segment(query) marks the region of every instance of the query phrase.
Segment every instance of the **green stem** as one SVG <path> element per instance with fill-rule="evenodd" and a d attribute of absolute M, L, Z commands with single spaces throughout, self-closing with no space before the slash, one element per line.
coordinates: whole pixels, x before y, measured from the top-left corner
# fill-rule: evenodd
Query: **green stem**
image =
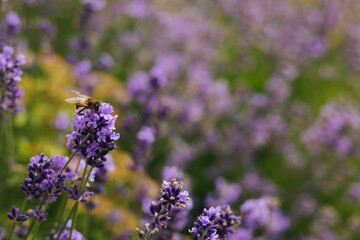
<path fill-rule="evenodd" d="M 206 233 L 202 232 L 201 240 L 204 240 L 205 234 Z"/>
<path fill-rule="evenodd" d="M 57 219 L 60 219 L 58 227 L 57 232 L 59 232 L 61 227 L 61 224 L 63 221 L 64 216 L 66 207 L 68 200 L 68 192 L 65 192 L 60 211 L 60 217 Z"/>
<path fill-rule="evenodd" d="M 84 169 L 82 179 L 79 186 L 79 195 L 77 200 L 78 202 L 78 200 L 81 196 L 82 195 L 82 191 L 84 183 L 84 181 L 86 186 L 85 177 L 85 176 L 87 169 L 88 165 L 86 164 Z M 76 204 L 76 209 L 74 210 L 73 219 L 71 226 L 70 234 L 70 238 L 71 240 L 72 233 L 75 226 L 76 216 L 78 207 L 77 206 Z"/>
<path fill-rule="evenodd" d="M 63 199 L 60 211 L 60 215 L 58 219 L 60 219 L 59 224 L 58 222 L 58 227 L 57 232 L 59 232 L 61 227 L 61 223 L 63 222 L 64 218 L 65 211 L 68 200 L 68 195 L 67 191 L 64 195 L 64 199 Z M 77 164 L 76 171 L 75 169 L 75 174 L 77 174 L 80 164 L 81 161 L 79 160 Z M 74 179 L 71 183 L 71 186 L 74 182 Z"/>
<path fill-rule="evenodd" d="M 84 225 L 83 236 L 87 239 L 88 237 L 88 233 L 89 231 L 90 219 L 91 221 L 89 211 L 86 211 L 85 226 Z"/>
<path fill-rule="evenodd" d="M 5 155 L 2 153 L 2 149 L 4 148 L 2 148 L 6 141 L 5 140 L 4 138 L 3 140 L 3 136 L 4 134 L 3 133 L 5 128 L 4 113 L 1 113 L 0 116 L 0 141 L 1 139 L 0 148 L 0 153 L 3 157 Z"/>
<path fill-rule="evenodd" d="M 56 239 L 57 240 L 59 240 L 60 237 L 65 228 L 67 223 L 71 218 L 79 202 L 77 201 L 76 201 L 70 212 L 69 216 L 68 217 L 65 221 L 65 222 L 62 226 L 59 232 L 58 231 L 58 235 Z"/>
<path fill-rule="evenodd" d="M 86 179 L 85 177 L 88 166 L 88 164 L 86 164 L 84 169 L 81 181 L 79 185 L 79 193 L 81 193 L 83 188 L 84 183 L 84 181 L 86 186 L 85 178 Z M 79 194 L 79 197 L 81 197 L 81 194 Z"/>
<path fill-rule="evenodd" d="M 33 240 L 36 238 L 39 228 L 40 224 L 40 221 L 36 221 L 34 233 L 32 239 Z"/>
<path fill-rule="evenodd" d="M 28 240 L 27 239 L 32 231 L 35 224 L 36 220 L 37 219 L 33 218 L 31 223 L 26 234 L 24 238 L 24 240 Z"/>
<path fill-rule="evenodd" d="M 7 132 L 6 133 L 7 136 L 6 137 L 9 151 L 9 158 L 10 170 L 14 164 L 14 160 L 16 156 L 15 157 L 14 143 L 13 128 L 12 124 L 12 120 L 13 120 L 11 116 L 9 116 L 8 126 L 6 128 Z"/>
<path fill-rule="evenodd" d="M 18 217 L 19 216 L 20 216 L 24 210 L 26 206 L 29 196 L 27 193 L 25 196 L 25 198 L 23 202 L 19 211 Z M 8 240 L 11 240 L 15 229 L 16 223 L 16 218 L 13 222 L 13 224 L 9 232 Z"/>
<path fill-rule="evenodd" d="M 75 209 L 72 223 L 70 232 L 70 236 L 69 239 L 71 240 L 72 238 L 73 231 L 75 227 L 76 223 L 77 215 L 78 205 L 76 205 L 76 209 Z"/>
<path fill-rule="evenodd" d="M 80 158 L 77 164 L 76 171 L 75 169 L 75 174 L 77 174 L 80 164 L 81 160 Z M 73 179 L 72 184 L 74 181 Z"/>
<path fill-rule="evenodd" d="M 151 231 L 149 231 L 146 236 L 145 239 L 146 240 L 150 240 Z"/>
<path fill-rule="evenodd" d="M 35 227 L 34 234 L 32 239 L 35 240 L 40 226 L 41 225 L 41 221 L 38 221 Z M 48 207 L 51 197 L 50 195 L 46 196 L 48 197 L 48 199 L 43 210 L 41 214 L 44 214 L 47 207 Z"/>
<path fill-rule="evenodd" d="M 73 152 L 70 156 L 68 161 L 66 163 L 60 170 L 58 173 L 58 174 L 62 172 L 68 165 L 70 162 L 74 157 L 79 150 L 78 148 L 77 150 Z M 90 136 L 90 134 L 88 134 L 80 144 L 80 146 L 86 142 Z"/>
<path fill-rule="evenodd" d="M 24 238 L 24 240 L 28 240 L 27 239 L 32 231 L 34 226 L 36 222 L 36 220 L 37 219 L 33 218 L 31 223 Z M 42 207 L 45 202 L 46 198 L 46 196 L 44 196 L 38 208 L 38 211 L 40 211 Z"/>
<path fill-rule="evenodd" d="M 85 176 L 88 165 L 86 164 L 83 174 L 82 180 L 80 184 L 79 193 L 78 199 L 76 201 L 70 212 L 70 213 L 65 222 L 58 233 L 58 235 L 56 239 L 57 240 L 59 239 L 66 226 L 66 223 L 71 219 L 72 215 L 75 221 L 75 216 L 79 202 L 80 198 L 83 194 L 85 190 L 86 184 L 88 181 L 91 173 L 94 167 L 92 166 L 89 172 L 88 173 L 86 179 Z M 73 222 L 72 226 L 71 231 L 73 230 L 74 222 Z"/>

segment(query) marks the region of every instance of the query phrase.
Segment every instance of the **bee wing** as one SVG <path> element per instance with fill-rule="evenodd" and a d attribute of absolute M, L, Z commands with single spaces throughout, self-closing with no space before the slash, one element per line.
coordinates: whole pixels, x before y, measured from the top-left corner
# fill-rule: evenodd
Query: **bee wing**
<path fill-rule="evenodd" d="M 73 98 L 69 98 L 65 99 L 65 101 L 71 104 L 79 105 L 84 103 L 85 98 L 81 97 L 75 97 Z"/>
<path fill-rule="evenodd" d="M 88 97 L 88 96 L 77 91 L 72 89 L 71 91 L 73 92 L 77 95 L 82 98 L 84 98 Z"/>

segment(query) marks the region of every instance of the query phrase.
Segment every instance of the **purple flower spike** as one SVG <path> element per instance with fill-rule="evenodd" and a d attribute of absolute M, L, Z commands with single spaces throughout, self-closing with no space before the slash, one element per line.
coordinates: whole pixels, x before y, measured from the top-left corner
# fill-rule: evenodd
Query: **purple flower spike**
<path fill-rule="evenodd" d="M 23 55 L 18 55 L 15 59 L 13 55 L 14 51 L 12 47 L 5 46 L 0 54 L 0 88 L 4 88 L 6 94 L 0 96 L 0 115 L 3 112 L 16 113 L 20 111 L 20 101 L 24 93 L 18 86 L 17 84 L 21 79 L 22 72 L 20 66 L 25 63 Z"/>
<path fill-rule="evenodd" d="M 61 194 L 61 192 L 64 187 L 66 175 L 58 172 L 63 167 L 67 160 L 67 157 L 55 156 L 50 159 L 48 159 L 44 153 L 31 158 L 28 167 L 28 177 L 24 179 L 24 184 L 20 186 L 20 189 L 30 196 L 30 198 L 38 198 L 42 196 L 42 193 L 47 192 L 51 198 L 51 202 L 55 201 Z"/>
<path fill-rule="evenodd" d="M 80 202 L 87 202 L 87 197 L 93 195 L 93 192 L 85 192 L 80 196 L 79 188 L 78 187 L 76 183 L 72 189 L 65 187 L 64 186 L 64 190 L 68 191 L 69 193 L 69 197 L 67 198 L 71 199 L 76 200 L 80 199 Z"/>
<path fill-rule="evenodd" d="M 217 233 L 221 239 L 226 239 L 227 237 L 228 236 L 234 232 L 232 228 L 235 224 L 239 225 L 241 221 L 241 217 L 235 216 L 231 209 L 229 205 L 225 205 L 221 207 L 220 208 L 220 214 L 215 221 L 218 226 Z"/>
<path fill-rule="evenodd" d="M 20 211 L 19 209 L 14 206 L 12 206 L 12 208 L 11 213 L 7 213 L 7 217 L 11 220 L 13 220 L 17 222 L 23 222 L 27 220 L 28 220 L 29 217 L 24 215 L 19 215 Z"/>
<path fill-rule="evenodd" d="M 207 240 L 215 240 L 219 239 L 219 235 L 217 233 L 218 226 L 216 223 L 216 219 L 220 216 L 221 212 L 219 211 L 221 211 L 219 207 L 215 208 L 214 207 L 210 207 L 210 209 L 204 209 L 202 214 L 198 217 L 196 222 L 194 222 L 194 226 L 193 228 L 189 230 L 189 232 L 194 234 L 194 240 L 200 240 L 203 233 L 205 237 L 204 239 Z"/>
<path fill-rule="evenodd" d="M 115 143 L 120 137 L 119 133 L 114 132 L 115 128 L 115 122 L 117 118 L 117 115 L 113 116 L 111 114 L 113 110 L 112 106 L 106 103 L 102 103 L 99 111 L 88 109 L 84 115 L 77 115 L 77 110 L 73 119 L 73 129 L 72 133 L 67 135 L 68 139 L 67 147 L 73 151 L 80 150 L 77 154 L 79 157 L 83 157 L 87 159 L 87 163 L 91 166 L 94 166 L 99 168 L 103 167 L 106 161 L 106 156 L 108 153 L 116 148 Z M 87 142 L 81 145 L 81 143 L 89 134 Z"/>
<path fill-rule="evenodd" d="M 40 211 L 36 209 L 33 215 L 35 216 L 33 217 L 42 222 L 43 222 L 47 221 L 48 213 L 43 213 L 45 214 L 41 213 L 44 211 L 40 210 Z"/>
<path fill-rule="evenodd" d="M 21 27 L 21 21 L 17 13 L 10 11 L 6 16 L 6 20 L 7 30 L 9 34 L 15 36 L 18 34 L 19 34 Z"/>
<path fill-rule="evenodd" d="M 173 211 L 174 208 L 186 208 L 186 202 L 190 201 L 189 195 L 187 191 L 182 191 L 183 183 L 175 179 L 170 180 L 172 181 L 163 181 L 162 187 L 160 191 L 162 196 L 160 200 L 156 203 L 157 202 L 152 201 L 150 207 L 150 213 L 153 219 L 152 223 L 145 223 L 145 230 L 137 229 L 138 235 L 142 240 L 149 239 L 148 236 L 152 235 L 160 229 L 158 228 L 166 228 L 166 223 L 172 218 L 168 215 Z"/>
<path fill-rule="evenodd" d="M 112 57 L 107 53 L 103 53 L 102 55 L 101 53 L 98 63 L 98 67 L 103 70 L 107 70 L 111 68 L 114 64 L 114 61 Z"/>
<path fill-rule="evenodd" d="M 189 193 L 186 191 L 181 191 L 183 186 L 183 183 L 176 180 L 177 179 L 172 179 L 171 182 L 167 181 L 164 180 L 163 182 L 161 191 L 162 197 L 159 202 L 161 205 L 165 205 L 168 206 L 169 210 L 174 206 L 179 207 L 185 208 L 185 205 L 188 200 L 189 202 Z"/>

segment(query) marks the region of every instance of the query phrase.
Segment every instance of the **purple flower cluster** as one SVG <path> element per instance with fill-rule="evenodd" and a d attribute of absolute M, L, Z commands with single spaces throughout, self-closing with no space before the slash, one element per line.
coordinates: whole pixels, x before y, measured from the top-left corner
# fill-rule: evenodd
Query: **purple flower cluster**
<path fill-rule="evenodd" d="M 68 139 L 67 147 L 73 152 L 78 151 L 77 156 L 86 158 L 87 164 L 100 168 L 103 167 L 106 161 L 106 156 L 108 153 L 116 148 L 115 143 L 120 137 L 119 133 L 114 132 L 117 115 L 113 116 L 111 114 L 113 110 L 112 106 L 106 103 L 102 103 L 99 111 L 88 109 L 83 116 L 76 113 L 76 115 L 73 119 L 73 124 L 72 133 L 67 135 Z M 81 144 L 84 140 L 86 141 L 82 144 Z"/>
<path fill-rule="evenodd" d="M 28 177 L 24 179 L 24 184 L 20 186 L 20 189 L 25 192 L 25 199 L 22 205 L 21 209 L 15 208 L 13 205 L 11 213 L 7 214 L 8 218 L 14 221 L 13 227 L 10 231 L 10 237 L 13 233 L 15 228 L 15 222 L 22 222 L 27 220 L 30 218 L 36 219 L 40 222 L 47 221 L 48 213 L 46 212 L 48 204 L 56 200 L 60 196 L 65 185 L 66 176 L 59 171 L 65 164 L 68 158 L 57 156 L 55 156 L 50 159 L 46 157 L 44 153 L 31 158 L 28 167 Z M 26 215 L 22 215 L 28 199 L 36 198 L 38 200 L 42 199 L 42 203 L 38 209 L 33 210 L 31 209 L 27 211 Z M 46 200 L 46 206 L 42 205 Z"/>
<path fill-rule="evenodd" d="M 64 191 L 65 190 L 69 192 L 69 199 L 78 200 L 79 198 L 80 202 L 87 202 L 87 197 L 92 195 L 95 193 L 91 192 L 86 192 L 85 190 L 81 196 L 79 196 L 80 194 L 79 189 L 77 184 L 74 184 L 74 186 L 72 188 L 64 187 Z"/>
<path fill-rule="evenodd" d="M 36 198 L 41 197 L 43 192 L 47 192 L 52 199 L 52 200 L 56 200 L 58 196 L 60 196 L 62 190 L 65 184 L 65 175 L 59 172 L 59 171 L 66 161 L 64 157 L 55 156 L 49 160 L 43 153 L 30 159 L 30 163 L 28 166 L 28 177 L 24 179 L 24 184 L 19 187 L 31 198 L 35 197 Z"/>
<path fill-rule="evenodd" d="M 156 203 L 153 201 L 150 206 L 150 211 L 152 218 L 152 223 L 145 223 L 145 230 L 137 229 L 140 239 L 149 239 L 148 237 L 152 235 L 160 229 L 158 228 L 166 228 L 167 222 L 171 219 L 168 214 L 171 213 L 175 207 L 180 208 L 186 208 L 186 203 L 190 200 L 188 191 L 182 191 L 183 183 L 175 179 L 170 180 L 172 181 L 163 181 L 161 191 L 160 189 L 161 196 L 160 200 Z"/>
<path fill-rule="evenodd" d="M 0 114 L 4 112 L 17 113 L 20 109 L 20 105 L 19 103 L 24 93 L 18 86 L 18 84 L 21 80 L 22 71 L 19 67 L 25 63 L 24 56 L 20 54 L 15 58 L 13 57 L 14 51 L 12 47 L 5 46 L 0 54 L 0 88 L 3 89 L 0 93 Z"/>
<path fill-rule="evenodd" d="M 19 208 L 15 208 L 15 206 L 13 206 L 11 212 L 12 213 L 7 213 L 8 218 L 11 220 L 13 220 L 17 222 L 23 222 L 27 220 L 28 220 L 29 217 L 25 215 L 20 215 L 20 212 Z"/>
<path fill-rule="evenodd" d="M 320 118 L 303 133 L 303 141 L 311 154 L 317 155 L 323 153 L 333 152 L 338 156 L 343 157 L 351 155 L 356 153 L 355 149 L 357 144 L 360 140 L 358 137 L 360 130 L 360 112 L 355 107 L 348 103 L 344 102 L 337 102 L 332 104 L 328 104 L 323 107 Z"/>
<path fill-rule="evenodd" d="M 29 209 L 31 210 L 27 211 L 26 215 L 32 218 L 34 218 L 41 222 L 43 222 L 47 221 L 48 213 L 44 212 L 42 209 L 38 210 L 38 209 L 33 210 Z"/>
<path fill-rule="evenodd" d="M 219 235 L 217 233 L 218 226 L 216 222 L 216 220 L 221 213 L 220 214 L 220 209 L 219 207 L 215 208 L 211 206 L 208 210 L 204 209 L 202 214 L 198 217 L 196 222 L 194 222 L 194 226 L 193 228 L 189 230 L 189 232 L 194 234 L 194 240 L 199 240 L 203 239 L 208 240 L 217 240 L 219 239 Z"/>
<path fill-rule="evenodd" d="M 21 27 L 21 21 L 19 17 L 16 12 L 11 11 L 6 15 L 5 20 L 6 26 L 8 34 L 14 36 L 18 35 L 20 31 Z"/>
<path fill-rule="evenodd" d="M 233 228 L 235 225 L 239 225 L 241 222 L 241 217 L 235 215 L 228 204 L 220 207 L 220 215 L 216 218 L 215 222 L 218 226 L 217 233 L 219 235 L 220 239 L 225 239 L 234 232 Z"/>
<path fill-rule="evenodd" d="M 241 207 L 242 215 L 242 221 L 241 228 L 233 234 L 235 235 L 247 233 L 251 236 L 256 229 L 264 229 L 266 236 L 272 237 L 276 237 L 282 234 L 290 225 L 290 220 L 278 209 L 279 202 L 277 199 L 269 197 L 264 197 L 257 199 L 250 199 L 244 202 Z"/>
<path fill-rule="evenodd" d="M 337 0 L 323 0 L 314 5 L 312 9 L 308 9 L 306 5 L 302 6 L 288 1 L 277 0 L 271 4 L 263 0 L 247 0 L 243 1 L 228 1 L 222 4 L 225 11 L 231 16 L 238 26 L 239 32 L 246 35 L 246 38 L 241 40 L 248 48 L 255 47 L 266 53 L 275 55 L 283 61 L 290 60 L 299 64 L 320 57 L 328 50 L 327 35 L 339 21 L 342 8 L 344 4 Z"/>
<path fill-rule="evenodd" d="M 1 23 L 0 36 L 0 48 L 3 48 L 7 43 L 11 45 L 15 43 L 15 39 L 18 34 L 20 33 L 21 27 L 21 21 L 17 13 L 13 11 L 9 11 L 5 16 Z"/>

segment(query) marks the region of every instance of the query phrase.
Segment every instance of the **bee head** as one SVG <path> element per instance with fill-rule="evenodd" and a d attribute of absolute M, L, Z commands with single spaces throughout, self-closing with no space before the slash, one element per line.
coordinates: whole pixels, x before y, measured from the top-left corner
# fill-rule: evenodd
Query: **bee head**
<path fill-rule="evenodd" d="M 97 111 L 99 111 L 100 106 L 100 102 L 96 102 L 95 105 L 94 109 Z"/>

